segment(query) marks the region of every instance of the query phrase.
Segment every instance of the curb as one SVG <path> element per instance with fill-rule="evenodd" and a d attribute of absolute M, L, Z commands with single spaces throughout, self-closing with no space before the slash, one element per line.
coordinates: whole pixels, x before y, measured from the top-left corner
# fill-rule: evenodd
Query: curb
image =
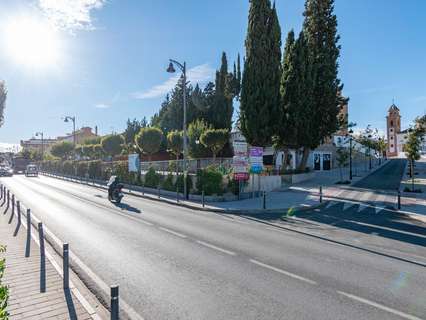
<path fill-rule="evenodd" d="M 301 212 L 302 211 L 313 210 L 321 207 L 327 204 L 328 201 L 314 205 L 300 206 L 296 206 L 280 208 L 268 209 L 224 209 L 211 207 L 207 205 L 203 207 L 199 204 L 185 203 L 183 200 L 179 202 L 166 198 L 159 198 L 154 195 L 143 194 L 145 195 L 127 191 L 123 191 L 124 194 L 133 196 L 154 201 L 166 203 L 171 205 L 183 207 L 189 209 L 200 211 L 230 214 L 248 214 L 271 213 L 279 213 L 286 212 L 291 209 Z M 89 185 L 79 181 L 73 180 L 68 180 L 66 181 L 84 185 L 92 187 L 96 187 L 106 189 L 104 185 Z M 57 178 L 56 176 L 52 176 L 42 173 L 42 174 L 53 178 Z"/>

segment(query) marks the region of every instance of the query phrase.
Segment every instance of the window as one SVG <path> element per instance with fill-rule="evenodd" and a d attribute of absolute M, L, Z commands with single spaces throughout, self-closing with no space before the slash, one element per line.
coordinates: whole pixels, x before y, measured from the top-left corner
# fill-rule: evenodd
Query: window
<path fill-rule="evenodd" d="M 390 133 L 393 133 L 393 128 L 391 128 L 390 131 Z"/>
<path fill-rule="evenodd" d="M 391 148 L 395 147 L 393 146 L 395 145 L 391 144 Z"/>
<path fill-rule="evenodd" d="M 391 126 L 393 126 L 393 120 L 391 120 L 390 125 Z"/>
<path fill-rule="evenodd" d="M 395 139 L 393 138 L 395 137 L 391 136 L 391 140 Z"/>

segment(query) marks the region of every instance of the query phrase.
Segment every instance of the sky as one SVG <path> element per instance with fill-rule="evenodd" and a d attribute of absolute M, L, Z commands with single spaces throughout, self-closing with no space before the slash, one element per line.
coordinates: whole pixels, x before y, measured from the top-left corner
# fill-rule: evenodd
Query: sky
<path fill-rule="evenodd" d="M 0 143 L 17 143 L 22 139 L 28 139 L 41 130 L 47 138 L 72 132 L 72 126 L 60 119 L 65 116 L 76 116 L 77 127 L 97 125 L 101 134 L 123 131 L 128 118 L 149 118 L 158 111 L 165 96 L 174 85 L 178 76 L 166 73 L 169 57 L 188 64 L 190 82 L 203 84 L 214 78 L 215 69 L 219 68 L 221 52 L 227 52 L 229 64 L 233 63 L 238 53 L 245 54 L 244 42 L 247 28 L 248 0 L 0 0 L 0 79 L 6 81 L 8 97 L 5 113 L 5 124 L 0 129 Z M 384 132 L 386 112 L 394 99 L 401 111 L 403 128 L 407 127 L 416 116 L 424 114 L 426 107 L 426 44 L 425 40 L 426 20 L 426 0 L 335 0 L 335 11 L 338 17 L 341 51 L 339 76 L 344 84 L 344 95 L 349 97 L 349 119 L 361 128 L 371 125 Z M 283 35 L 283 45 L 289 29 L 300 31 L 303 21 L 304 0 L 275 0 Z"/>

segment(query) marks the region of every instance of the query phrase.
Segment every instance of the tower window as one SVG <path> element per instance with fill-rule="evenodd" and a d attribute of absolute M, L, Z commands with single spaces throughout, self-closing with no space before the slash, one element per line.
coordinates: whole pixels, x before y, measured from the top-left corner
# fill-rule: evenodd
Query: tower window
<path fill-rule="evenodd" d="M 391 148 L 395 147 L 393 146 L 395 145 L 391 144 Z"/>
<path fill-rule="evenodd" d="M 390 125 L 391 126 L 393 126 L 393 120 L 391 120 Z"/>

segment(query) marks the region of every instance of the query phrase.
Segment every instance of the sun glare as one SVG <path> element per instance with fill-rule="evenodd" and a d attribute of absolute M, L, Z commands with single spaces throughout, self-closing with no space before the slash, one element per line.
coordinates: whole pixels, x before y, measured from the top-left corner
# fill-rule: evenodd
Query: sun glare
<path fill-rule="evenodd" d="M 23 65 L 33 68 L 44 68 L 53 67 L 59 62 L 60 56 L 60 41 L 56 30 L 49 24 L 35 18 L 25 16 L 15 18 L 6 24 L 4 31 L 4 47 L 9 56 L 17 63 Z"/>

